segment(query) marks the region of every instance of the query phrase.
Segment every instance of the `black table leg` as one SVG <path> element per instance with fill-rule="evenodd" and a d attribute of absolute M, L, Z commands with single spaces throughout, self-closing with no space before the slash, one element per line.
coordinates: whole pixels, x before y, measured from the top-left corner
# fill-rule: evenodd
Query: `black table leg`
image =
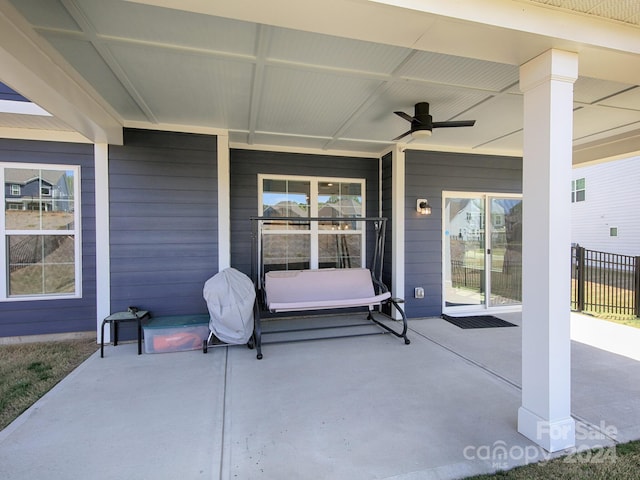
<path fill-rule="evenodd" d="M 104 329 L 106 321 L 105 319 L 102 323 L 101 328 L 101 358 L 105 357 L 104 356 Z"/>

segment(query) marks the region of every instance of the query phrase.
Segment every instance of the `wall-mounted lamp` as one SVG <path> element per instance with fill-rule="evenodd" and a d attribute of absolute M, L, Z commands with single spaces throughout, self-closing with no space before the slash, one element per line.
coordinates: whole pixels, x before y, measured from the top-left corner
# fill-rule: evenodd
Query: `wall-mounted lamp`
<path fill-rule="evenodd" d="M 417 199 L 416 206 L 416 211 L 422 215 L 429 215 L 432 213 L 431 208 L 429 204 L 427 199 Z"/>

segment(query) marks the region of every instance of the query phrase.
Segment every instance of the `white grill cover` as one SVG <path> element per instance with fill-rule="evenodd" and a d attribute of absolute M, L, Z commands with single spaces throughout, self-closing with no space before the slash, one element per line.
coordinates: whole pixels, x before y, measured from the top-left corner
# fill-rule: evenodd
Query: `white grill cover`
<path fill-rule="evenodd" d="M 233 268 L 226 268 L 206 281 L 203 290 L 203 295 L 208 307 L 210 318 L 209 326 L 217 338 L 228 344 L 247 344 L 253 332 L 254 324 L 254 311 L 255 291 L 253 283 L 246 275 Z"/>

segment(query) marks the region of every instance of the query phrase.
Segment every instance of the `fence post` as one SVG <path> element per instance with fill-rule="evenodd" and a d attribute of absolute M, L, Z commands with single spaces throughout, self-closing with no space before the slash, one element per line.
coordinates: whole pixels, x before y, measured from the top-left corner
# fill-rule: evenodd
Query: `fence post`
<path fill-rule="evenodd" d="M 635 274 L 634 289 L 635 293 L 634 297 L 635 303 L 634 307 L 635 313 L 634 311 L 636 317 L 640 317 L 640 256 L 635 256 Z"/>
<path fill-rule="evenodd" d="M 577 272 L 576 276 L 577 290 L 577 311 L 581 312 L 584 310 L 585 302 L 585 284 L 586 280 L 585 269 L 585 250 L 582 246 L 576 245 L 576 268 Z"/>

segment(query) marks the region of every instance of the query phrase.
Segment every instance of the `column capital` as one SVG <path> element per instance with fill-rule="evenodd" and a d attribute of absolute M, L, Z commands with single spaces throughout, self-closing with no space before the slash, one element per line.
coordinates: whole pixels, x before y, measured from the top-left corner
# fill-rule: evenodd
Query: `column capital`
<path fill-rule="evenodd" d="M 550 81 L 559 81 L 569 83 L 574 83 L 578 76 L 578 53 L 555 49 L 550 49 L 532 59 L 520 66 L 520 90 L 524 92 L 528 91 L 540 85 Z"/>

